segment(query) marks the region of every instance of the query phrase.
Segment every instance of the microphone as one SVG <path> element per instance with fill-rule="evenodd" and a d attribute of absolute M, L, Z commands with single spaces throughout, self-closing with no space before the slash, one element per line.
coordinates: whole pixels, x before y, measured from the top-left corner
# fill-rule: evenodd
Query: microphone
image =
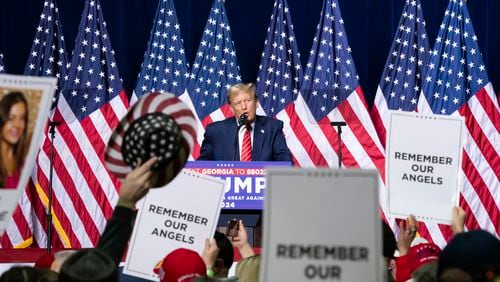
<path fill-rule="evenodd" d="M 249 116 L 245 113 L 241 115 L 238 120 L 238 129 L 247 123 L 248 117 Z"/>
<path fill-rule="evenodd" d="M 330 123 L 332 124 L 330 125 L 335 126 L 346 126 L 346 122 L 344 121 L 335 121 Z"/>
<path fill-rule="evenodd" d="M 247 123 L 248 119 L 248 115 L 245 113 L 238 118 L 238 124 L 237 129 L 235 133 L 234 146 L 234 151 L 233 160 L 235 161 L 239 161 L 239 140 L 238 135 L 239 137 L 239 131 L 241 127 Z"/>
<path fill-rule="evenodd" d="M 49 133 L 53 134 L 52 135 L 52 137 L 55 133 L 55 127 L 60 125 L 62 123 L 59 121 L 52 121 L 48 123 L 49 129 Z"/>

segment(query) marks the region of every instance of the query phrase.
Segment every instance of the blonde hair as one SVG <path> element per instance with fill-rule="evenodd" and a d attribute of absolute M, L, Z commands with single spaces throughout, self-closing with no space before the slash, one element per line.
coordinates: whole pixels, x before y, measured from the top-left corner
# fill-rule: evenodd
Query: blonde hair
<path fill-rule="evenodd" d="M 231 104 L 231 100 L 236 94 L 240 92 L 244 92 L 252 94 L 255 100 L 257 100 L 257 97 L 255 91 L 256 88 L 254 83 L 240 83 L 232 85 L 228 90 L 227 97 L 228 104 Z"/>
<path fill-rule="evenodd" d="M 238 278 L 240 282 L 258 282 L 259 280 L 260 261 L 261 261 L 260 255 L 256 255 L 244 259 L 239 262 L 238 263 L 236 269 L 236 275 Z"/>

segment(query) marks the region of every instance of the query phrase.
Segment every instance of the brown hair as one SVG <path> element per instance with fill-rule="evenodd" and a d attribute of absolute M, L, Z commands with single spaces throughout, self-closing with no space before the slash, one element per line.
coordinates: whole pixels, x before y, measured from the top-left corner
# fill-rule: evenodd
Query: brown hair
<path fill-rule="evenodd" d="M 241 282 L 258 282 L 259 280 L 260 261 L 261 261 L 260 255 L 256 255 L 254 256 L 248 257 L 242 260 L 237 264 L 236 269 L 236 275 Z"/>
<path fill-rule="evenodd" d="M 246 92 L 252 94 L 255 100 L 257 100 L 257 97 L 255 91 L 256 88 L 254 83 L 239 83 L 234 85 L 233 85 L 228 89 L 227 98 L 228 104 L 231 104 L 231 100 L 234 95 L 239 92 Z"/>
<path fill-rule="evenodd" d="M 25 144 L 27 139 L 28 121 L 28 104 L 26 99 L 23 93 L 19 92 L 10 92 L 4 95 L 0 101 L 0 129 L 2 129 L 8 121 L 11 108 L 18 103 L 23 103 L 26 109 L 25 122 L 25 126 L 24 131 L 20 138 L 18 143 L 14 145 L 13 151 L 16 158 L 16 162 L 19 169 L 23 165 L 25 157 L 27 152 Z M 5 179 L 8 175 L 5 167 L 3 161 L 2 154 L 0 154 L 0 181 L 3 183 Z"/>

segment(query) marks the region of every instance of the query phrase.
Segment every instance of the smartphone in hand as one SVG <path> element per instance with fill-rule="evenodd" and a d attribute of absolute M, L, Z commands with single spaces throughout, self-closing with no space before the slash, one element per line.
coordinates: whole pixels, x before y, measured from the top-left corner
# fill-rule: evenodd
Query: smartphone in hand
<path fill-rule="evenodd" d="M 226 229 L 226 236 L 229 237 L 236 237 L 238 236 L 239 228 L 239 224 L 238 220 L 234 220 L 236 219 L 228 221 L 228 223 Z"/>

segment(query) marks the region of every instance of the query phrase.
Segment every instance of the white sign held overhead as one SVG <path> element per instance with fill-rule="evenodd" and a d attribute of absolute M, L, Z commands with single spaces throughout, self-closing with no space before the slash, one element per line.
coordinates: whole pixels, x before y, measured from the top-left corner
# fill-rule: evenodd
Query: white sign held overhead
<path fill-rule="evenodd" d="M 172 182 L 159 189 L 151 189 L 138 207 L 139 209 L 129 247 L 123 273 L 150 280 L 157 280 L 158 276 L 153 271 L 157 263 L 172 251 L 178 248 L 184 248 L 194 250 L 201 255 L 204 247 L 205 239 L 212 238 L 217 225 L 224 193 L 225 181 L 209 176 L 183 170 Z"/>
<path fill-rule="evenodd" d="M 268 169 L 263 232 L 263 246 L 260 281 L 375 281 L 383 281 L 384 273 L 381 240 L 381 221 L 378 214 L 378 175 L 376 171 L 368 170 L 295 169 L 275 169 Z"/>
<path fill-rule="evenodd" d="M 3 153 L 12 156 L 9 162 L 12 166 L 7 173 L 6 163 L 1 164 L 0 181 L 0 235 L 2 235 L 11 216 L 28 182 L 33 169 L 44 133 L 50 108 L 50 101 L 53 97 L 57 82 L 57 78 L 47 77 L 37 77 L 0 74 L 0 108 L 4 111 L 1 115 L 9 118 L 2 122 L 2 126 L 0 130 Z"/>
<path fill-rule="evenodd" d="M 462 118 L 449 116 L 435 115 L 422 115 L 417 113 L 391 112 L 387 136 L 386 157 L 386 175 L 389 217 L 405 218 L 411 214 L 421 221 L 450 224 L 452 207 L 458 204 L 458 175 L 461 164 L 464 123 Z"/>

